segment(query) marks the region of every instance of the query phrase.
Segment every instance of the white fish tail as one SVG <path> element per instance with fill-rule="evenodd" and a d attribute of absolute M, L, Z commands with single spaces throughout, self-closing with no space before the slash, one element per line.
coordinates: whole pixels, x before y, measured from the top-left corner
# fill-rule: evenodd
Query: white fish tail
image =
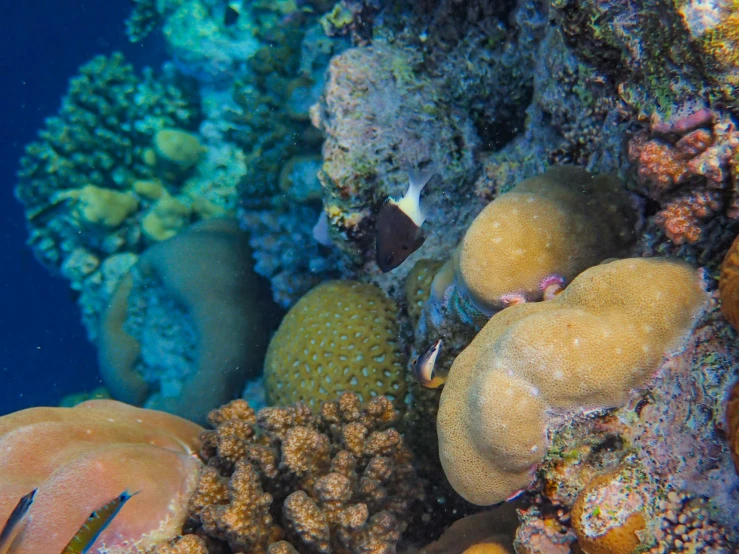
<path fill-rule="evenodd" d="M 417 168 L 409 170 L 409 186 L 408 190 L 404 196 L 397 204 L 410 219 L 420 228 L 426 218 L 421 208 L 420 201 L 421 192 L 430 179 L 435 175 L 436 169 L 433 165 L 422 170 Z"/>

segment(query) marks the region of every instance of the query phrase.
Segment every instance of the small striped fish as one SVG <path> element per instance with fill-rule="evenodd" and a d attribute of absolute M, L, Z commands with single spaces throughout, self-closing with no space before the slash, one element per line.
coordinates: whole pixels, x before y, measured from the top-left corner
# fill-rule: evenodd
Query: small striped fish
<path fill-rule="evenodd" d="M 108 526 L 130 498 L 136 495 L 139 491 L 132 493 L 125 491 L 118 496 L 104 505 L 92 512 L 86 521 L 60 554 L 87 554 L 94 543 L 100 535 Z"/>
<path fill-rule="evenodd" d="M 23 527 L 23 523 L 29 510 L 33 503 L 38 489 L 34 489 L 29 493 L 22 497 L 10 515 L 4 527 L 0 533 L 0 554 L 6 554 Z"/>

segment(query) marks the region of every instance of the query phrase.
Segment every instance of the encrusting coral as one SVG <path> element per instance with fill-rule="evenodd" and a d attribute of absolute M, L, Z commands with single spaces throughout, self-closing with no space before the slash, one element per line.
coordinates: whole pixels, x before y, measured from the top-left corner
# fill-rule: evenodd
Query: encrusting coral
<path fill-rule="evenodd" d="M 194 532 L 229 545 L 231 552 L 269 553 L 316 552 L 352 553 L 361 552 L 393 552 L 422 495 L 421 486 L 412 465 L 412 457 L 401 436 L 392 426 L 400 416 L 386 397 L 376 397 L 363 405 L 355 394 L 345 393 L 336 401 L 324 403 L 316 415 L 303 403 L 283 408 L 265 408 L 257 414 L 242 400 L 234 401 L 209 415 L 209 420 L 216 429 L 205 433 L 202 454 L 209 462 L 189 503 Z"/>
<path fill-rule="evenodd" d="M 202 427 L 169 414 L 136 408 L 110 400 L 92 400 L 72 408 L 33 408 L 0 417 L 0 521 L 5 522 L 21 497 L 37 486 L 39 491 L 29 513 L 30 518 L 11 550 L 12 554 L 33 554 L 61 552 L 93 510 L 125 491 L 140 491 L 94 543 L 112 554 L 147 548 L 177 536 L 186 518 L 188 498 L 193 491 L 202 465 L 196 454 Z"/>
<path fill-rule="evenodd" d="M 622 489 L 630 484 L 623 483 L 618 473 L 600 475 L 592 480 L 578 496 L 572 508 L 571 516 L 572 526 L 577 536 L 579 545 L 585 554 L 632 554 L 641 544 L 640 534 L 646 529 L 646 520 L 643 513 L 645 500 L 637 494 L 617 495 L 612 493 L 612 489 Z"/>
<path fill-rule="evenodd" d="M 265 362 L 265 385 L 269 403 L 285 405 L 301 400 L 314 407 L 346 391 L 354 392 L 365 402 L 374 396 L 387 395 L 399 406 L 405 394 L 405 358 L 398 344 L 397 308 L 377 286 L 351 281 L 329 281 L 316 287 L 303 297 L 287 314 L 270 342 Z"/>
<path fill-rule="evenodd" d="M 546 430 L 552 422 L 552 411 L 571 415 L 587 410 L 620 406 L 627 401 L 630 390 L 647 385 L 666 354 L 679 349 L 707 302 L 700 273 L 679 259 L 624 259 L 598 265 L 583 272 L 558 296 L 547 302 L 515 305 L 496 314 L 454 362 L 441 396 L 437 425 L 440 455 L 444 470 L 454 489 L 469 501 L 483 505 L 500 502 L 530 486 L 535 468 L 546 454 L 548 446 Z"/>
<path fill-rule="evenodd" d="M 454 256 L 456 282 L 462 295 L 469 298 L 476 309 L 489 314 L 516 302 L 539 300 L 562 288 L 582 271 L 608 258 L 623 256 L 635 238 L 636 213 L 627 194 L 615 178 L 608 175 L 595 176 L 581 168 L 573 166 L 557 166 L 541 175 L 522 181 L 510 192 L 499 196 L 478 215 L 466 232 Z"/>
<path fill-rule="evenodd" d="M 102 319 L 98 342 L 100 369 L 104 380 L 114 397 L 133 403 L 161 409 L 203 422 L 208 411 L 228 401 L 240 392 L 247 378 L 260 370 L 269 330 L 269 314 L 273 313 L 260 290 L 263 285 L 253 272 L 248 236 L 240 230 L 233 219 L 211 219 L 193 225 L 186 231 L 145 251 L 129 274 L 122 279 Z"/>

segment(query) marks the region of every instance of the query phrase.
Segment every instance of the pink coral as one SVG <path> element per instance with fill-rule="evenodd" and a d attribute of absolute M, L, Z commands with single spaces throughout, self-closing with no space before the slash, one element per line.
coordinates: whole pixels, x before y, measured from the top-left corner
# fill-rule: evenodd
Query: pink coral
<path fill-rule="evenodd" d="M 701 239 L 701 224 L 723 210 L 728 217 L 735 218 L 739 215 L 737 208 L 737 180 L 734 168 L 735 158 L 739 149 L 739 132 L 729 116 L 721 117 L 704 109 L 671 122 L 653 122 L 650 132 L 643 131 L 636 134 L 629 143 L 629 157 L 636 165 L 639 183 L 645 195 L 660 203 L 662 207 L 655 220 L 664 230 L 666 235 L 676 244 L 694 243 Z"/>
<path fill-rule="evenodd" d="M 30 518 L 11 550 L 12 554 L 60 553 L 94 509 L 107 502 L 125 490 L 141 492 L 131 499 L 95 543 L 95 554 L 105 545 L 108 554 L 144 549 L 178 535 L 185 520 L 187 500 L 196 483 L 201 463 L 194 453 L 198 447 L 199 426 L 178 417 L 155 411 L 136 408 L 111 400 L 93 400 L 72 408 L 33 408 L 0 417 L 0 521 L 5 522 L 21 496 L 38 487 L 39 491 L 29 514 Z"/>

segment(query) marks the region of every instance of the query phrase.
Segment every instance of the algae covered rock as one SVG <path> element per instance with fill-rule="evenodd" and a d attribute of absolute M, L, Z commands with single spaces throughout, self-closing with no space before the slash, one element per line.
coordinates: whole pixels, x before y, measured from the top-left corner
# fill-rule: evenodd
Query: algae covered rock
<path fill-rule="evenodd" d="M 302 401 L 312 406 L 317 406 L 345 391 L 353 392 L 366 401 L 375 396 L 386 395 L 399 404 L 405 392 L 405 359 L 397 342 L 398 336 L 397 310 L 394 304 L 377 286 L 350 281 L 329 281 L 318 286 L 305 295 L 288 313 L 270 342 L 265 363 L 265 383 L 269 403 L 281 405 Z"/>

